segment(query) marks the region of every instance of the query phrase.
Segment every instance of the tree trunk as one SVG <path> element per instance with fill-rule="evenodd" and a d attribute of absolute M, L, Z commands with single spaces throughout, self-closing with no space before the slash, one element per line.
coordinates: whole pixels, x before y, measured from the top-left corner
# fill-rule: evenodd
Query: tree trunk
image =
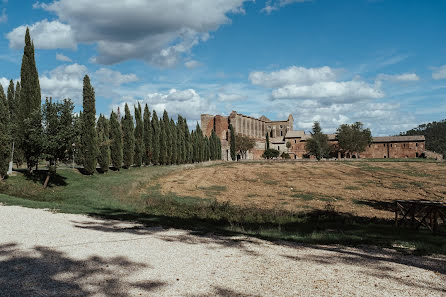
<path fill-rule="evenodd" d="M 48 171 L 48 173 L 44 183 L 43 188 L 46 189 L 49 182 L 51 173 Z"/>

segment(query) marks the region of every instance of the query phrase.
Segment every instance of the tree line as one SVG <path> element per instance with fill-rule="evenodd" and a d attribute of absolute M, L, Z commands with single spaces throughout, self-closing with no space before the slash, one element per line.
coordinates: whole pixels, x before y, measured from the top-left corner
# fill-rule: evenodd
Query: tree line
<path fill-rule="evenodd" d="M 446 119 L 438 122 L 435 121 L 431 123 L 422 124 L 415 128 L 400 134 L 400 135 L 407 136 L 420 135 L 424 135 L 426 140 L 426 149 L 432 151 L 443 154 L 443 157 L 446 158 Z"/>
<path fill-rule="evenodd" d="M 20 83 L 15 84 L 11 79 L 6 95 L 0 84 L 0 180 L 6 176 L 11 161 L 19 167 L 26 163 L 28 173 L 32 173 L 42 159 L 47 161 L 49 170 L 44 184 L 45 188 L 51 176 L 56 173 L 57 165 L 61 162 L 74 162 L 82 166 L 86 174 L 94 174 L 98 166 L 102 172 L 107 172 L 111 166 L 118 170 L 135 166 L 182 164 L 221 159 L 221 142 L 213 130 L 210 137 L 204 136 L 197 122 L 196 130 L 190 131 L 186 119 L 179 115 L 175 122 L 164 109 L 163 115 L 159 117 L 154 109 L 151 113 L 146 103 L 143 111 L 139 102 L 135 107 L 132 115 L 128 104 L 125 104 L 124 115 L 120 115 L 120 110 L 112 111 L 108 119 L 101 113 L 96 121 L 95 92 L 87 74 L 83 81 L 83 110 L 77 115 L 73 114 L 75 104 L 69 99 L 54 101 L 50 98 L 46 98 L 45 103 L 41 105 L 41 94 L 37 69 L 34 56 L 34 46 L 27 28 L 25 36 L 25 46 L 22 62 Z"/>

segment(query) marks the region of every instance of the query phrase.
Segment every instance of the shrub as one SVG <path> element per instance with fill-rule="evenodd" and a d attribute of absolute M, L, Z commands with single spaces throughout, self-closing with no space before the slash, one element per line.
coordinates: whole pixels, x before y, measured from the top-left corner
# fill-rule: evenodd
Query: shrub
<path fill-rule="evenodd" d="M 283 152 L 281 155 L 281 158 L 284 159 L 291 159 L 290 155 L 287 153 Z"/>
<path fill-rule="evenodd" d="M 267 151 L 266 149 L 262 155 L 263 158 L 267 159 L 271 159 L 279 157 L 279 153 L 280 154 L 278 150 L 272 149 L 267 149 Z"/>

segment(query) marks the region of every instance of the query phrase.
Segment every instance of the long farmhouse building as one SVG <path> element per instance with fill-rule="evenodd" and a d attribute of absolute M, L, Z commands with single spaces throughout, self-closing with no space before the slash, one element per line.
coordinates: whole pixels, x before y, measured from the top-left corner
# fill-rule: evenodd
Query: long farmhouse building
<path fill-rule="evenodd" d="M 206 136 L 210 136 L 214 129 L 222 144 L 222 160 L 230 160 L 230 151 L 229 142 L 230 136 L 229 129 L 229 125 L 232 125 L 235 133 L 253 138 L 255 142 L 254 148 L 248 152 L 246 158 L 254 160 L 260 159 L 266 147 L 266 133 L 268 133 L 270 142 L 270 147 L 289 154 L 292 159 L 301 159 L 310 157 L 305 147 L 307 140 L 311 138 L 311 134 L 307 134 L 302 130 L 293 130 L 294 120 L 291 113 L 286 120 L 278 121 L 272 121 L 264 116 L 256 118 L 237 113 L 235 110 L 228 116 L 201 114 L 201 125 L 203 132 Z M 358 158 L 408 158 L 427 157 L 437 159 L 442 159 L 442 155 L 425 150 L 425 137 L 421 135 L 418 136 L 401 136 L 373 137 L 372 143 L 360 155 L 356 153 L 351 157 Z M 335 149 L 337 144 L 336 134 L 328 134 L 329 141 Z M 333 157 L 340 158 L 345 157 L 341 152 L 334 150 Z M 290 141 L 291 147 L 287 148 L 286 143 Z M 239 154 L 236 158 L 242 158 Z"/>

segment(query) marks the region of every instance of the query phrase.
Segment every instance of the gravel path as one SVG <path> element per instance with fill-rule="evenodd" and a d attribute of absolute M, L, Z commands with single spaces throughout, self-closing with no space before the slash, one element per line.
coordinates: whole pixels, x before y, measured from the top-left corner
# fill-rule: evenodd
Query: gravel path
<path fill-rule="evenodd" d="M 0 296 L 446 296 L 446 256 L 428 257 L 405 256 L 389 250 L 369 248 L 348 248 L 336 246 L 316 246 L 288 244 L 276 244 L 252 238 L 230 238 L 210 236 L 198 236 L 182 230 L 154 228 L 143 228 L 135 224 L 101 220 L 79 215 L 53 213 L 48 211 L 9 206 L 0 206 Z"/>

